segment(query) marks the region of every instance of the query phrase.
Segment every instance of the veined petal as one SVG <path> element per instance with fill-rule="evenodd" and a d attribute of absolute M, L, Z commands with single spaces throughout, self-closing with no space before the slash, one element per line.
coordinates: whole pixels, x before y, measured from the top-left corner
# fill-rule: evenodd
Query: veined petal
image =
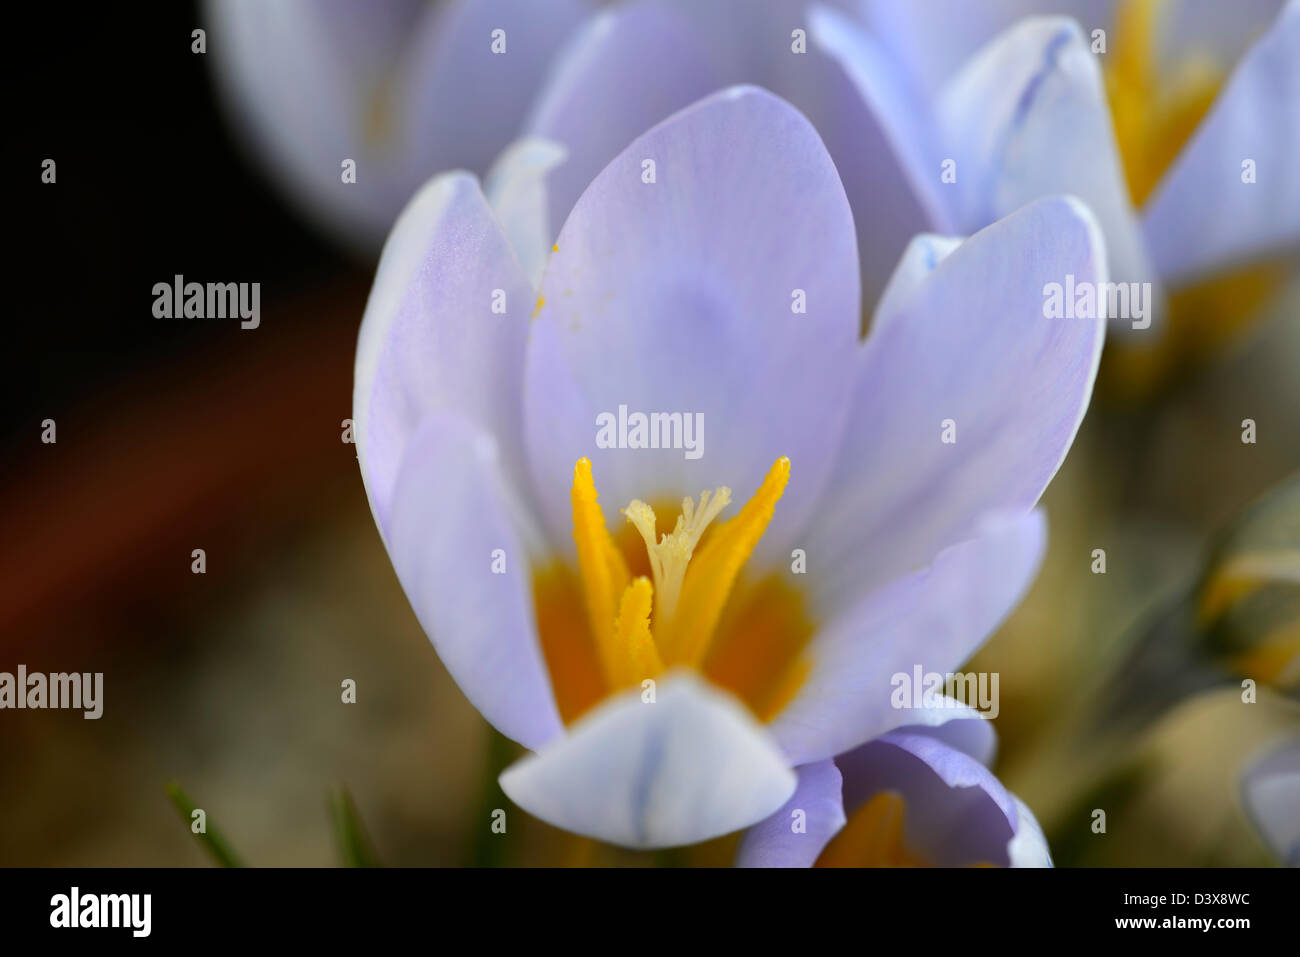
<path fill-rule="evenodd" d="M 429 413 L 449 409 L 487 430 L 502 442 L 504 467 L 517 484 L 522 475 L 519 399 L 528 322 L 535 296 L 473 177 L 462 172 L 435 177 L 411 200 L 386 242 L 359 333 L 354 383 L 353 412 L 358 458 L 373 513 L 386 540 L 391 533 L 390 500 L 410 436 Z"/>
<path fill-rule="evenodd" d="M 943 547 L 970 537 L 978 517 L 990 509 L 1024 510 L 1033 506 L 1066 455 L 1088 405 L 1104 335 L 1104 320 L 1045 318 L 1045 292 L 1048 284 L 1105 282 L 1104 251 L 1094 219 L 1079 202 L 1060 198 L 1038 201 L 971 237 L 943 261 L 905 302 L 902 314 L 868 337 L 843 449 L 830 486 L 817 505 L 813 522 L 800 541 L 817 573 L 807 577 L 818 618 L 824 621 L 865 592 L 929 562 Z"/>
<path fill-rule="evenodd" d="M 842 776 L 833 760 L 825 760 L 797 768 L 798 783 L 795 792 L 782 808 L 747 831 L 737 852 L 736 866 L 745 868 L 768 867 L 802 868 L 812 866 L 828 842 L 844 826 L 845 818 L 842 796 Z"/>
<path fill-rule="evenodd" d="M 589 457 L 600 480 L 607 520 L 613 526 L 620 506 L 635 499 L 676 501 L 705 487 L 758 488 L 774 460 L 787 455 L 793 463 L 791 483 L 759 548 L 774 554 L 806 515 L 821 487 L 842 432 L 859 326 L 857 263 L 851 213 L 833 165 L 811 125 L 788 104 L 760 89 L 739 88 L 721 92 L 679 113 L 637 140 L 600 174 L 581 199 L 561 232 L 544 278 L 542 302 L 532 328 L 525 378 L 526 434 L 532 474 L 555 541 L 564 541 L 572 462 Z M 621 423 L 625 416 L 677 413 L 680 424 L 671 448 L 636 448 Z M 597 446 L 602 416 L 620 420 L 617 437 L 607 432 Z M 690 449 L 685 429 L 703 424 Z"/>
<path fill-rule="evenodd" d="M 1020 22 L 983 48 L 942 90 L 938 110 L 946 144 L 956 162 L 956 183 L 951 184 L 959 230 L 973 230 L 1001 218 L 1028 202 L 1055 194 L 1071 194 L 1083 200 L 1096 216 L 1105 235 L 1110 278 L 1126 282 L 1154 282 L 1156 278 L 1125 181 L 1099 68 L 1077 23 L 1059 18 L 1035 18 Z M 1117 328 L 1130 328 L 1130 322 L 1121 321 Z"/>
<path fill-rule="evenodd" d="M 1300 95 L 1300 0 L 1292 0 L 1281 13 L 1274 27 L 1247 52 L 1186 148 L 1165 176 L 1145 208 L 1143 225 L 1157 265 L 1169 281 L 1185 280 L 1198 273 L 1229 267 L 1244 260 L 1271 253 L 1294 253 L 1300 246 Z M 1253 163 L 1254 182 L 1244 182 L 1246 161 Z"/>
<path fill-rule="evenodd" d="M 910 724 L 927 723 L 925 710 L 895 708 L 893 698 L 894 675 L 911 676 L 918 665 L 924 672 L 949 673 L 968 658 L 1018 603 L 1036 574 L 1045 546 L 1045 524 L 1040 511 L 1016 515 L 989 515 L 977 537 L 941 552 L 931 567 L 904 577 L 871 594 L 833 620 L 815 636 L 808 654 L 812 668 L 790 704 L 778 713 L 769 728 L 793 763 L 805 763 L 840 754 L 890 729 Z"/>
<path fill-rule="evenodd" d="M 540 748 L 563 731 L 536 633 L 529 566 L 519 510 L 502 475 L 496 443 L 485 431 L 451 413 L 432 413 L 410 437 L 392 492 L 389 550 L 397 575 L 420 621 L 446 667 L 470 701 L 502 733 L 528 747 Z"/>
<path fill-rule="evenodd" d="M 647 704 L 639 688 L 609 700 L 569 729 L 568 735 L 511 766 L 499 778 L 506 796 L 528 812 L 558 827 L 627 847 L 652 848 L 696 843 L 745 827 L 771 814 L 792 795 L 797 779 L 765 733 L 738 701 L 685 673 L 673 673 L 658 682 L 656 701 Z"/>

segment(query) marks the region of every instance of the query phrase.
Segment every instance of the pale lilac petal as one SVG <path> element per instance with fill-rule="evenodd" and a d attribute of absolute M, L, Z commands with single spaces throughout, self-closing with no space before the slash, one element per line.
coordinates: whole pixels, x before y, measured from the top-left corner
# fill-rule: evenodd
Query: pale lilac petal
<path fill-rule="evenodd" d="M 772 1 L 748 5 L 743 16 L 729 3 L 673 4 L 656 0 L 614 6 L 592 22 L 564 55 L 528 126 L 533 133 L 566 144 L 572 159 L 551 176 L 552 215 L 561 219 L 595 175 L 641 132 L 683 107 L 722 86 L 740 82 L 761 84 L 790 102 L 816 126 L 840 174 L 856 218 L 865 302 L 875 302 L 907 238 L 917 231 L 946 228 L 942 205 L 930 194 L 938 174 L 924 112 L 887 59 L 847 17 L 821 5 Z M 792 30 L 805 30 L 807 50 L 802 55 L 792 52 Z"/>
<path fill-rule="evenodd" d="M 1007 852 L 1011 868 L 1044 868 L 1053 866 L 1050 849 L 1042 829 L 1033 813 L 1021 799 L 1013 794 L 1011 796 L 1017 808 L 1018 820 L 1015 837 L 1007 844 Z"/>
<path fill-rule="evenodd" d="M 919 232 L 954 230 L 939 183 L 940 159 L 933 125 L 918 93 L 911 89 L 893 61 L 859 25 L 838 11 L 818 5 L 808 10 L 808 54 L 790 55 L 787 44 L 776 54 L 774 88 L 801 110 L 818 129 L 838 170 L 854 214 L 861 265 L 863 302 L 869 309 L 880 296 L 909 238 Z"/>
<path fill-rule="evenodd" d="M 529 133 L 564 145 L 569 159 L 549 176 L 548 189 L 552 222 L 561 224 L 585 189 L 607 164 L 639 135 L 676 112 L 727 84 L 712 60 L 710 37 L 702 36 L 686 14 L 659 0 L 639 0 L 610 7 L 588 21 L 559 55 L 555 70 L 535 105 L 527 126 Z"/>
<path fill-rule="evenodd" d="M 1100 283 L 1106 279 L 1102 241 L 1094 219 L 1079 202 L 1058 198 L 1036 202 L 973 236 L 946 258 L 908 299 L 900 316 L 867 339 L 845 443 L 830 486 L 817 506 L 813 523 L 800 542 L 817 574 L 808 576 L 814 603 L 822 620 L 862 593 L 929 562 L 942 547 L 970 536 L 977 517 L 990 509 L 1028 510 L 1036 501 L 1065 457 L 1088 405 L 1105 331 L 1101 319 L 1045 319 L 1044 287 L 1073 275 L 1078 282 Z M 944 444 L 944 421 L 955 422 L 955 442 Z"/>
<path fill-rule="evenodd" d="M 984 863 L 1006 866 L 1011 863 L 1008 848 L 1020 823 L 1017 802 L 980 762 L 930 736 L 892 732 L 836 759 L 844 778 L 844 805 L 848 816 L 878 792 L 897 791 L 904 800 L 904 831 L 906 845 L 933 865 L 945 867 Z"/>
<path fill-rule="evenodd" d="M 740 0 L 744 12 L 735 0 L 663 0 L 689 17 L 699 33 L 709 41 L 719 68 L 730 83 L 749 82 L 781 92 L 777 81 L 785 67 L 781 59 L 808 54 L 793 54 L 793 31 L 798 28 L 808 30 L 811 10 L 815 7 L 828 7 L 850 14 L 855 14 L 857 0 Z"/>
<path fill-rule="evenodd" d="M 1194 136 L 1173 165 L 1144 209 L 1144 227 L 1157 265 L 1169 281 L 1187 280 L 1198 273 L 1225 268 L 1255 257 L 1300 250 L 1300 0 L 1293 0 L 1283 11 L 1273 29 L 1247 52 Z M 1243 182 L 1243 162 L 1254 160 L 1256 182 Z"/>
<path fill-rule="evenodd" d="M 528 279 L 534 287 L 538 286 L 550 254 L 557 226 L 551 217 L 548 198 L 548 178 L 554 169 L 563 164 L 567 154 L 564 147 L 551 141 L 528 136 L 515 142 L 503 152 L 485 178 L 484 192 Z"/>
<path fill-rule="evenodd" d="M 977 538 L 942 551 L 931 567 L 898 580 L 874 592 L 828 623 L 814 638 L 808 653 L 812 667 L 792 701 L 771 721 L 770 730 L 793 763 L 800 764 L 840 754 L 892 728 L 926 722 L 924 712 L 894 708 L 893 675 L 911 675 L 915 667 L 941 674 L 952 672 L 967 659 L 1017 605 L 1036 574 L 1045 546 L 1045 524 L 1040 511 L 1019 515 L 988 516 Z"/>
<path fill-rule="evenodd" d="M 810 868 L 829 842 L 845 823 L 842 795 L 842 777 L 833 760 L 826 760 L 797 768 L 798 782 L 795 792 L 781 809 L 746 832 L 737 854 L 736 866 L 750 868 L 757 867 Z"/>
<path fill-rule="evenodd" d="M 913 292 L 921 286 L 923 280 L 963 241 L 961 237 L 951 237 L 932 234 L 921 234 L 912 238 L 905 250 L 876 306 L 871 327 L 871 334 L 879 335 L 894 317 L 903 314 L 902 307 Z"/>
<path fill-rule="evenodd" d="M 852 4 L 769 2 L 748 5 L 754 17 L 737 18 L 728 3 L 702 4 L 694 16 L 708 25 L 709 35 L 728 41 L 742 67 L 736 78 L 762 85 L 786 99 L 809 119 L 819 132 L 837 168 L 854 213 L 860 261 L 863 303 L 869 308 L 877 300 L 908 238 L 917 232 L 950 229 L 944 205 L 935 194 L 939 168 L 930 116 L 919 96 L 883 50 L 843 8 Z M 806 52 L 797 54 L 792 51 L 794 28 L 806 33 Z M 720 14 L 731 11 L 730 23 Z"/>
<path fill-rule="evenodd" d="M 942 91 L 938 110 L 947 148 L 956 162 L 956 183 L 951 185 L 959 231 L 971 231 L 1002 217 L 1033 200 L 1056 194 L 1071 194 L 1083 200 L 1095 215 L 1105 235 L 1110 278 L 1120 282 L 1154 282 L 1156 277 L 1124 177 L 1098 61 L 1075 22 L 1053 18 L 1035 18 L 1018 23 L 982 49 Z M 1131 328 L 1131 321 L 1116 319 L 1117 328 Z"/>
<path fill-rule="evenodd" d="M 909 733 L 929 735 L 968 755 L 987 767 L 992 767 L 997 748 L 997 736 L 992 721 L 981 716 L 981 712 L 970 706 L 945 695 L 939 702 L 908 710 L 904 714 L 906 723 L 899 726 L 898 730 Z"/>
<path fill-rule="evenodd" d="M 573 462 L 590 457 L 608 523 L 624 523 L 617 511 L 633 499 L 673 501 L 724 484 L 743 502 L 781 455 L 794 462 L 790 482 L 762 545 L 778 552 L 813 504 L 839 445 L 853 371 L 859 321 L 857 262 L 851 214 L 833 165 L 811 125 L 784 101 L 756 88 L 734 88 L 691 106 L 641 137 L 605 170 L 584 194 L 560 234 L 543 282 L 544 303 L 533 323 L 525 379 L 526 436 L 534 484 L 556 541 L 566 541 Z M 680 413 L 703 417 L 703 444 L 694 450 L 597 448 L 597 416 L 617 414 L 621 404 L 631 413 Z M 657 182 L 643 183 L 643 159 L 656 162 Z M 803 296 L 807 313 L 793 311 Z"/>
<path fill-rule="evenodd" d="M 419 620 L 449 672 L 475 708 L 503 734 L 530 748 L 540 748 L 563 731 L 536 633 L 530 574 L 521 516 L 502 473 L 497 443 L 485 432 L 454 414 L 432 413 L 410 437 L 392 495 L 388 544 L 393 566 Z"/>
<path fill-rule="evenodd" d="M 981 46 L 1018 21 L 1033 15 L 1057 15 L 1075 17 L 1087 33 L 1096 28 L 1110 29 L 1116 0 L 979 0 L 975 2 L 954 2 L 946 0 L 860 0 L 865 21 L 890 49 L 910 70 L 925 90 L 933 92 L 941 88 Z"/>
<path fill-rule="evenodd" d="M 436 177 L 411 200 L 385 245 L 361 326 L 356 358 L 353 409 L 358 458 L 371 505 L 382 535 L 391 536 L 390 500 L 409 437 L 429 413 L 452 409 L 500 439 L 507 470 L 517 485 L 522 474 L 519 399 L 528 322 L 535 296 L 472 176 L 456 173 Z M 494 313 L 494 302 L 504 302 L 505 314 Z"/>
<path fill-rule="evenodd" d="M 1271 750 L 1248 769 L 1242 779 L 1243 800 L 1259 832 L 1280 862 L 1289 867 L 1300 867 L 1300 739 L 1292 739 Z"/>
<path fill-rule="evenodd" d="M 685 672 L 660 678 L 655 702 L 647 703 L 640 688 L 611 699 L 572 725 L 567 735 L 511 766 L 499 778 L 506 795 L 524 810 L 558 827 L 626 847 L 653 848 L 697 843 L 746 827 L 770 815 L 794 793 L 796 778 L 763 729 L 739 702 Z"/>

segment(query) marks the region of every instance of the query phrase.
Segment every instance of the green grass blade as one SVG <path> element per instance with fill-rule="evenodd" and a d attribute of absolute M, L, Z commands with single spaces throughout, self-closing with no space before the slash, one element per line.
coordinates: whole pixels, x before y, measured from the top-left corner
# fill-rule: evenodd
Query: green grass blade
<path fill-rule="evenodd" d="M 224 837 L 210 822 L 206 822 L 205 832 L 194 834 L 200 844 L 204 846 L 218 865 L 225 867 L 243 867 L 242 863 Z M 193 813 L 197 807 L 176 781 L 167 783 L 166 792 L 168 797 L 177 809 L 186 826 L 192 829 Z"/>

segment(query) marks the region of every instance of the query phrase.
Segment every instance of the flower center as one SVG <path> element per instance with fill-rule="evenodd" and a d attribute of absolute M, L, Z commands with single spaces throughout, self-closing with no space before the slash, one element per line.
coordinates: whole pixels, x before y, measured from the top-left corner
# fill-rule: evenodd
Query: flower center
<path fill-rule="evenodd" d="M 828 844 L 816 861 L 815 866 L 821 868 L 900 867 L 925 867 L 929 862 L 906 846 L 904 833 L 905 805 L 903 797 L 896 791 L 881 791 L 855 810 L 849 817 L 845 825 Z"/>
<path fill-rule="evenodd" d="M 789 479 L 790 461 L 778 458 L 757 491 L 732 520 L 714 522 L 731 502 L 731 490 L 722 487 L 682 501 L 672 531 L 659 532 L 655 507 L 636 499 L 621 511 L 627 522 L 617 536 L 610 533 L 599 505 L 590 460 L 576 462 L 571 499 L 577 570 L 556 563 L 534 573 L 534 592 L 539 635 L 562 717 L 569 722 L 610 694 L 639 685 L 672 667 L 691 667 L 741 697 L 759 717 L 769 717 L 793 696 L 808 668 L 801 655 L 813 631 L 800 592 L 777 574 L 760 579 L 744 578 L 744 566 L 765 531 Z M 660 506 L 659 514 L 670 514 L 672 507 Z"/>

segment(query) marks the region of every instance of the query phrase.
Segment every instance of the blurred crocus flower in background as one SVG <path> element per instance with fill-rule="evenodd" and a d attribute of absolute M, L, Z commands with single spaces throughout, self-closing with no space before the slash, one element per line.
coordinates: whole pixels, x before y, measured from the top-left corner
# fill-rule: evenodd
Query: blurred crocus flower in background
<path fill-rule="evenodd" d="M 891 279 L 867 341 L 863 341 L 853 217 L 833 162 L 811 124 L 782 99 L 744 86 L 709 96 L 642 135 L 595 177 L 567 217 L 535 289 L 473 176 L 437 176 L 403 212 L 384 250 L 359 337 L 354 398 L 359 460 L 371 506 L 399 578 L 425 630 L 469 700 L 504 734 L 535 752 L 504 772 L 501 785 L 520 807 L 559 827 L 630 847 L 693 844 L 762 821 L 792 797 L 796 767 L 831 759 L 919 718 L 891 705 L 891 676 L 918 667 L 945 674 L 964 661 L 1019 601 L 1041 561 L 1046 528 L 1033 506 L 1065 456 L 1087 407 L 1105 333 L 1101 320 L 1046 320 L 1040 303 L 1043 284 L 1067 274 L 1104 282 L 1104 246 L 1093 216 L 1074 199 L 1036 201 L 937 258 L 918 240 Z M 599 440 L 601 419 L 628 410 L 703 422 L 695 449 Z M 728 522 L 716 523 L 734 488 L 759 490 Z M 502 189 L 538 200 L 535 177 L 518 189 Z"/>
<path fill-rule="evenodd" d="M 842 756 L 799 768 L 797 791 L 779 811 L 747 832 L 738 851 L 737 864 L 745 867 L 1052 866 L 1049 849 L 1033 813 L 989 772 L 997 741 L 990 724 L 971 712 L 938 711 L 937 723 L 900 727 Z"/>
<path fill-rule="evenodd" d="M 1246 771 L 1242 779 L 1242 800 L 1261 836 L 1280 862 L 1287 867 L 1300 867 L 1300 738 L 1293 738 L 1267 752 Z"/>
<path fill-rule="evenodd" d="M 864 0 L 865 17 L 916 86 L 935 104 L 941 148 L 957 163 L 956 218 L 959 230 L 1001 214 L 1034 196 L 1065 191 L 1079 196 L 1091 205 L 1106 230 L 1113 279 L 1152 283 L 1156 326 L 1150 335 L 1116 337 L 1109 378 L 1121 392 L 1139 394 L 1220 349 L 1246 324 L 1262 313 L 1296 270 L 1300 231 L 1300 109 L 1300 1 L 1256 0 L 1225 5 L 1214 0 L 1025 0 L 964 4 Z"/>
<path fill-rule="evenodd" d="M 594 5 L 584 0 L 366 0 L 209 0 L 204 9 L 216 76 L 233 120 L 246 137 L 251 152 L 306 216 L 358 253 L 374 256 L 405 203 L 433 173 L 459 167 L 482 173 L 516 135 L 554 53 Z M 344 162 L 355 163 L 354 182 L 346 181 Z"/>

